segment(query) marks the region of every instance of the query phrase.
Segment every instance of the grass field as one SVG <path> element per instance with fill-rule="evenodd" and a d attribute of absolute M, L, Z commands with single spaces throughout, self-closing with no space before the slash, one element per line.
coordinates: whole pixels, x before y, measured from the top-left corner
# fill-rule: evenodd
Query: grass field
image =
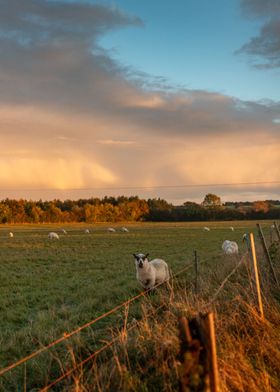
<path fill-rule="evenodd" d="M 115 225 L 116 233 L 108 233 L 106 224 L 90 225 L 33 225 L 11 226 L 5 225 L 0 227 L 0 310 L 1 314 L 0 327 L 1 350 L 0 355 L 0 367 L 2 368 L 55 339 L 100 315 L 126 299 L 138 293 L 140 289 L 135 277 L 135 268 L 132 253 L 149 252 L 151 258 L 156 257 L 164 258 L 174 272 L 193 260 L 193 251 L 197 250 L 200 261 L 205 261 L 209 273 L 215 271 L 224 260 L 221 249 L 222 242 L 226 239 L 238 241 L 241 253 L 245 252 L 245 244 L 241 244 L 243 232 L 256 232 L 256 222 L 241 221 L 243 222 L 214 222 L 205 224 L 212 229 L 208 232 L 202 230 L 205 223 L 150 223 L 128 224 L 129 233 L 120 232 L 121 225 Z M 104 327 L 116 322 L 116 316 L 100 321 L 90 333 L 93 337 L 101 339 Z M 46 383 L 46 363 L 40 365 L 38 361 L 36 372 L 36 383 L 32 382 L 32 387 Z M 13 382 L 18 391 L 24 390 L 23 370 L 13 371 Z M 60 234 L 60 241 L 48 241 L 47 233 L 54 230 Z M 193 274 L 192 269 L 184 275 L 189 286 L 193 284 Z M 269 239 L 269 230 L 271 222 L 265 221 L 262 228 Z M 25 370 L 30 379 L 34 378 L 33 370 Z M 14 232 L 14 238 L 8 238 L 9 231 Z M 62 227 L 67 230 L 67 235 L 60 233 Z M 90 234 L 83 233 L 85 228 L 90 228 Z M 230 225 L 235 227 L 234 233 L 229 229 Z"/>

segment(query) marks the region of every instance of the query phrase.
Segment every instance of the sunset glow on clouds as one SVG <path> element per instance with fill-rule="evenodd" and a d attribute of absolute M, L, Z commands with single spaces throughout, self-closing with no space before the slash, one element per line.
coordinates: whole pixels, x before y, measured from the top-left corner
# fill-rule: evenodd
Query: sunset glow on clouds
<path fill-rule="evenodd" d="M 155 80 L 145 86 L 145 75 L 133 74 L 133 70 L 113 60 L 108 52 L 99 46 L 99 37 L 113 30 L 129 26 L 144 30 L 145 24 L 137 15 L 132 16 L 119 8 L 88 2 L 0 0 L 1 9 L 6 9 L 0 17 L 2 29 L 0 35 L 0 190 L 0 197 L 52 198 L 101 196 L 107 194 L 138 194 L 144 197 L 162 197 L 178 203 L 188 200 L 201 200 L 208 191 L 216 192 L 225 200 L 279 198 L 279 184 L 231 187 L 155 189 L 116 189 L 121 188 L 153 187 L 165 185 L 245 183 L 272 182 L 280 180 L 280 124 L 276 120 L 280 113 L 280 101 L 265 100 L 245 101 L 240 98 L 200 89 L 172 88 L 168 85 L 159 87 Z M 239 3 L 247 13 L 261 12 L 258 0 Z M 277 54 L 260 51 L 257 55 L 264 56 L 275 67 Z M 240 48 L 241 53 L 252 53 L 253 37 L 251 43 Z M 79 191 L 71 188 L 103 188 L 109 189 L 90 191 Z M 254 54 L 259 49 L 257 43 L 254 48 Z M 266 36 L 261 29 L 263 43 Z"/>

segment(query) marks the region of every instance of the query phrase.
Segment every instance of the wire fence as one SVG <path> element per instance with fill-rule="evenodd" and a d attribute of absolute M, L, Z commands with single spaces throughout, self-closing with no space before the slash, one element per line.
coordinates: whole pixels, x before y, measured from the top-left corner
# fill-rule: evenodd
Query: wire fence
<path fill-rule="evenodd" d="M 0 370 L 0 377 L 12 370 L 38 356 L 42 353 L 47 351 L 53 347 L 69 339 L 76 334 L 112 314 L 116 313 L 121 309 L 127 307 L 138 299 L 147 295 L 153 290 L 168 282 L 164 281 L 151 288 L 132 297 L 99 316 L 70 332 L 55 340 L 43 347 Z M 39 390 L 45 392 L 49 390 L 58 383 L 67 378 L 77 370 L 95 358 L 107 349 L 119 341 L 122 335 L 120 334 L 114 338 L 88 356 L 70 369 L 66 371 L 56 379 L 46 386 Z M 211 299 L 207 302 L 207 306 L 211 306 L 215 302 L 229 280 L 245 262 L 249 255 L 249 249 L 245 253 L 234 267 L 223 280 L 215 292 Z M 195 268 L 195 264 L 193 262 L 186 265 L 181 269 L 172 275 L 170 281 L 172 281 L 183 273 L 191 268 Z M 128 333 L 137 327 L 137 323 L 127 326 L 124 332 Z M 204 265 L 207 261 L 199 262 L 199 265 Z M 163 306 L 159 306 L 156 311 L 160 310 Z"/>
<path fill-rule="evenodd" d="M 61 337 L 52 342 L 47 345 L 22 358 L 16 362 L 0 370 L 0 376 L 4 375 L 4 374 L 34 358 L 44 352 L 70 338 L 74 335 L 78 333 L 88 327 L 116 312 L 122 308 L 130 304 L 140 298 L 146 296 L 150 292 L 156 288 L 166 283 L 166 281 L 160 283 L 149 289 L 125 301 L 106 312 L 92 320 L 70 332 L 65 334 Z M 187 265 L 178 271 L 174 274 L 172 274 L 172 279 L 189 269 L 194 265 L 192 263 Z"/>
<path fill-rule="evenodd" d="M 96 358 L 100 354 L 120 340 L 122 336 L 121 333 L 113 339 L 96 351 L 73 367 L 49 384 L 41 389 L 40 388 L 40 392 L 46 392 L 48 391 L 57 384 L 70 376 L 77 370 L 90 361 Z M 207 302 L 206 307 L 208 307 L 213 304 L 216 300 L 218 296 L 223 289 L 225 285 L 229 280 L 237 271 L 244 263 L 249 254 L 247 251 L 241 258 L 237 264 L 224 279 L 220 285 L 211 299 Z M 144 296 L 153 289 L 150 289 L 140 295 L 134 297 L 120 305 L 121 306 L 129 305 L 128 304 L 142 296 Z M 190 264 L 185 266 L 183 269 L 172 275 L 172 280 L 188 269 L 194 266 L 193 262 Z M 139 325 L 134 324 L 125 329 L 127 333 L 134 329 Z M 154 288 L 157 288 L 167 282 L 166 281 L 155 286 Z M 164 305 L 160 305 L 156 310 L 157 313 Z M 200 264 L 205 264 L 205 262 L 201 262 Z"/>

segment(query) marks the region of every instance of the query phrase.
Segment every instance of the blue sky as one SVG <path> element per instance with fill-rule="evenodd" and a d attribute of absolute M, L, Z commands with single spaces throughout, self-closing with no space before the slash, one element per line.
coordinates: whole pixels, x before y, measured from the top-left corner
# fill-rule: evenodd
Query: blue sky
<path fill-rule="evenodd" d="M 250 18 L 244 15 L 239 0 L 215 0 L 211 1 L 203 0 L 150 1 L 146 0 L 138 1 L 120 0 L 106 3 L 118 7 L 128 13 L 140 17 L 143 22 L 143 26 L 133 26 L 108 33 L 100 39 L 100 45 L 110 51 L 112 56 L 121 63 L 154 76 L 166 78 L 171 85 L 177 85 L 192 89 L 199 89 L 218 92 L 245 100 L 280 99 L 280 70 L 265 70 L 255 69 L 250 63 L 248 56 L 236 53 L 242 46 L 246 42 L 258 34 L 263 22 L 263 18 Z"/>
<path fill-rule="evenodd" d="M 110 195 L 137 194 L 141 197 L 161 197 L 178 205 L 188 200 L 201 202 L 207 192 L 219 194 L 223 201 L 279 199 L 280 187 L 280 0 L 184 0 L 163 1 L 133 0 L 114 1 L 48 0 L 0 0 L 0 198 L 11 197 L 32 199 L 73 198 Z"/>

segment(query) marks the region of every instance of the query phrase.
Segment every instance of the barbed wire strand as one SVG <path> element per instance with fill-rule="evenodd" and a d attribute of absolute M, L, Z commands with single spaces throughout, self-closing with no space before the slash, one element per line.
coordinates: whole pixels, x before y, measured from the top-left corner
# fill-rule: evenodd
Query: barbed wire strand
<path fill-rule="evenodd" d="M 5 373 L 32 359 L 42 353 L 46 351 L 60 343 L 68 339 L 77 333 L 86 328 L 94 324 L 104 318 L 114 313 L 121 308 L 128 305 L 133 302 L 139 298 L 144 296 L 152 290 L 167 282 L 165 281 L 160 283 L 149 289 L 131 298 L 116 306 L 110 310 L 104 313 L 96 318 L 81 326 L 69 333 L 64 333 L 64 335 L 56 340 L 32 353 L 22 358 L 16 362 L 0 370 L 0 376 L 4 375 Z M 172 279 L 181 273 L 193 266 L 193 263 L 187 265 L 176 273 L 172 275 Z"/>
<path fill-rule="evenodd" d="M 233 269 L 225 278 L 216 291 L 212 298 L 207 304 L 208 306 L 212 304 L 217 298 L 219 294 L 222 290 L 230 278 L 239 268 L 242 265 L 248 254 L 248 252 L 246 252 L 241 258 L 238 263 Z"/>
<path fill-rule="evenodd" d="M 88 362 L 93 359 L 101 353 L 121 339 L 122 336 L 121 331 L 117 336 L 106 344 L 79 363 L 72 368 L 67 371 L 62 375 L 51 383 L 39 390 L 41 391 L 38 392 L 45 392 L 47 391 L 54 386 L 64 379 L 70 376 L 74 371 L 83 366 Z M 126 333 L 129 332 L 138 326 L 138 324 L 134 324 L 125 329 Z M 164 304 L 158 307 L 155 312 L 156 313 L 162 308 L 166 305 Z M 167 282 L 168 281 L 164 281 L 162 284 Z M 149 317 L 149 315 L 146 316 Z"/>
<path fill-rule="evenodd" d="M 93 359 L 97 356 L 102 352 L 113 345 L 118 340 L 122 337 L 120 335 L 113 339 L 105 345 L 103 346 L 98 350 L 93 353 L 88 357 L 84 360 L 82 361 L 74 367 L 70 369 L 63 374 L 58 378 L 51 383 L 39 390 L 39 392 L 45 392 L 60 382 L 64 379 L 68 377 L 76 370 L 84 365 L 92 359 Z M 135 324 L 127 328 L 127 332 L 129 332 L 138 325 Z"/>

